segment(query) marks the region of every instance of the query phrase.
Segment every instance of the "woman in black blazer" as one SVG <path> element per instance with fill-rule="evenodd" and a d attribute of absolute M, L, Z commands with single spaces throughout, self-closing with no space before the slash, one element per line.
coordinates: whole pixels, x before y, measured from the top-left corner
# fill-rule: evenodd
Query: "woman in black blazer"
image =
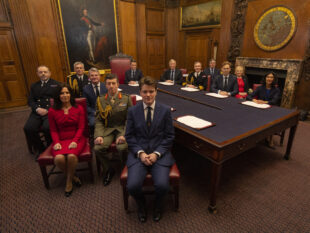
<path fill-rule="evenodd" d="M 244 74 L 244 67 L 242 66 L 236 66 L 235 71 L 235 75 L 237 76 L 237 80 L 239 92 L 235 97 L 241 99 L 245 99 L 247 97 L 248 93 L 248 88 L 249 90 L 248 84 L 248 80 L 246 76 Z"/>
<path fill-rule="evenodd" d="M 249 95 L 247 97 L 248 100 L 252 100 L 257 103 L 262 104 L 278 105 L 281 99 L 281 94 L 280 90 L 277 86 L 276 88 L 277 82 L 277 78 L 275 73 L 274 72 L 270 72 L 263 78 L 263 82 L 262 86 L 260 86 Z M 257 99 L 254 98 L 257 97 Z"/>

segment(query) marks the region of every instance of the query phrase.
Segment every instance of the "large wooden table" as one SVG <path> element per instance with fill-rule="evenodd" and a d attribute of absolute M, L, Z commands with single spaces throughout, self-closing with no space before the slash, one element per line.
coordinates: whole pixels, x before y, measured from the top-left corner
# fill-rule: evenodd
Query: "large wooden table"
<path fill-rule="evenodd" d="M 278 133 L 290 128 L 289 137 L 284 158 L 289 159 L 298 121 L 299 112 L 295 110 L 281 108 L 276 106 L 266 109 L 259 109 L 239 104 L 243 101 L 232 97 L 220 99 L 204 95 L 207 92 L 187 92 L 180 90 L 180 86 L 166 86 L 158 84 L 158 94 L 156 100 L 176 109 L 171 115 L 175 119 L 181 116 L 188 115 L 192 115 L 214 123 L 215 126 L 201 130 L 195 130 L 174 120 L 176 141 L 201 155 L 205 158 L 211 161 L 212 165 L 209 210 L 212 214 L 216 212 L 216 201 L 217 193 L 220 181 L 222 166 L 224 162 L 254 147 L 268 136 Z M 125 85 L 120 85 L 124 93 L 133 94 L 139 94 L 139 88 Z"/>

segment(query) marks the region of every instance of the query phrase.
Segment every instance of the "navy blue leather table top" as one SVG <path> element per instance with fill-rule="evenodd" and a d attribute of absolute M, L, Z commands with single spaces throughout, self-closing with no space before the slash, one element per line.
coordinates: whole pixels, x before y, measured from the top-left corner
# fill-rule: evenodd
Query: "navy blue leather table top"
<path fill-rule="evenodd" d="M 225 143 L 225 141 L 232 140 L 239 136 L 261 127 L 268 127 L 268 124 L 287 117 L 297 111 L 274 106 L 267 109 L 260 109 L 240 104 L 243 100 L 231 97 L 221 99 L 205 95 L 206 91 L 193 92 L 189 92 L 181 90 L 179 85 L 169 86 L 158 84 L 159 91 L 158 89 L 156 100 L 171 107 L 176 109 L 176 111 L 172 112 L 172 117 L 175 118 L 186 115 L 192 115 L 211 122 L 215 124 L 215 126 L 200 130 L 196 130 L 176 121 L 174 122 L 180 125 L 184 128 L 194 131 L 204 137 L 220 144 Z M 119 85 L 125 94 L 139 94 L 139 87 L 133 87 L 126 85 Z M 220 108 L 219 109 L 211 107 L 198 103 L 196 101 L 201 102 Z M 176 96 L 175 95 L 186 97 L 197 101 L 186 100 Z M 167 91 L 174 94 L 169 94 L 160 90 Z"/>

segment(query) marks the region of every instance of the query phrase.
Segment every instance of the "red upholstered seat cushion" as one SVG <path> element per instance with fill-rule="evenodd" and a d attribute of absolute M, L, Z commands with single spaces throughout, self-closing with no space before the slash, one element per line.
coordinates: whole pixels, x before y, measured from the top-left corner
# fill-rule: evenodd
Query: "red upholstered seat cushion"
<path fill-rule="evenodd" d="M 170 170 L 169 178 L 170 180 L 170 184 L 173 186 L 179 185 L 180 173 L 178 168 L 176 164 L 177 163 L 173 164 Z M 126 166 L 125 166 L 121 174 L 120 178 L 120 182 L 122 186 L 126 186 L 127 184 L 128 171 L 128 167 Z M 153 185 L 152 177 L 150 173 L 146 176 L 143 186 L 149 186 Z"/>
<path fill-rule="evenodd" d="M 119 82 L 120 84 L 124 84 L 125 77 L 125 73 L 129 68 L 130 70 L 130 63 L 131 59 L 127 58 L 115 58 L 111 60 L 110 61 L 111 73 L 116 74 L 117 74 L 118 78 L 119 78 Z"/>
<path fill-rule="evenodd" d="M 38 157 L 37 162 L 38 162 L 40 166 L 44 166 L 53 165 L 54 163 L 54 158 L 51 154 L 51 151 L 52 145 L 51 145 Z M 84 148 L 82 152 L 79 156 L 79 162 L 85 162 L 90 161 L 92 157 L 91 150 L 89 143 L 87 143 Z"/>

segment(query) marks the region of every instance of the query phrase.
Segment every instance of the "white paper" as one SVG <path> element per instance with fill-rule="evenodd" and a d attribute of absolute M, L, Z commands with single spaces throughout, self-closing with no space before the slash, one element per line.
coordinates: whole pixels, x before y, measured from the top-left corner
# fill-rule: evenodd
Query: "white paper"
<path fill-rule="evenodd" d="M 139 86 L 139 83 L 134 83 L 136 84 L 127 84 L 130 86 Z"/>
<path fill-rule="evenodd" d="M 138 95 L 134 95 L 136 96 L 136 101 L 141 101 L 142 99 L 142 97 Z"/>
<path fill-rule="evenodd" d="M 259 104 L 252 101 L 246 101 L 241 103 L 248 106 L 250 106 L 263 109 L 270 108 L 270 105 L 268 104 Z"/>
<path fill-rule="evenodd" d="M 195 92 L 200 90 L 197 88 L 186 87 L 183 87 L 180 89 L 186 91 L 191 92 Z"/>
<path fill-rule="evenodd" d="M 190 127 L 198 129 L 207 127 L 212 125 L 212 123 L 208 121 L 198 118 L 194 116 L 188 115 L 189 116 L 185 116 L 177 118 L 177 121 L 186 125 Z"/>
<path fill-rule="evenodd" d="M 122 89 L 118 88 L 118 91 L 122 91 Z"/>
<path fill-rule="evenodd" d="M 183 77 L 186 77 L 190 74 L 183 74 Z"/>
<path fill-rule="evenodd" d="M 228 96 L 221 95 L 216 93 L 207 93 L 204 95 L 206 95 L 218 98 L 227 98 Z"/>
<path fill-rule="evenodd" d="M 175 84 L 172 82 L 173 83 L 169 82 L 157 82 L 160 84 L 170 86 Z"/>

